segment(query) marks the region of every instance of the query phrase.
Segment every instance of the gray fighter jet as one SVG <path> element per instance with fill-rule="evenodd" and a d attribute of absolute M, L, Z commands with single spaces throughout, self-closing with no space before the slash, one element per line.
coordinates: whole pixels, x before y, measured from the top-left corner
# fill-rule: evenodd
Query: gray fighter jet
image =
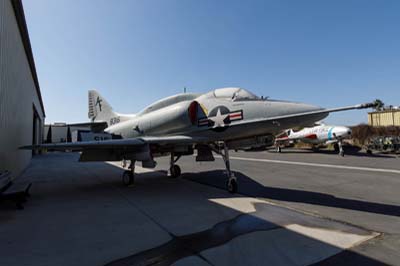
<path fill-rule="evenodd" d="M 146 108 L 138 114 L 128 115 L 116 113 L 107 102 L 98 92 L 93 90 L 89 91 L 89 112 L 90 124 L 93 128 L 102 129 L 113 136 L 113 139 L 101 141 L 88 141 L 53 144 L 44 144 L 36 146 L 24 146 L 23 149 L 73 150 L 81 152 L 80 161 L 130 161 L 129 169 L 123 173 L 123 183 L 131 186 L 134 182 L 135 161 L 141 161 L 143 167 L 152 168 L 156 166 L 155 158 L 161 156 L 170 156 L 170 175 L 177 178 L 181 173 L 180 167 L 176 164 L 181 156 L 192 155 L 196 152 L 196 161 L 214 161 L 213 151 L 221 155 L 225 163 L 227 175 L 227 190 L 233 193 L 237 191 L 238 185 L 235 177 L 231 170 L 229 156 L 229 149 L 255 148 L 271 144 L 271 137 L 287 128 L 308 126 L 327 117 L 329 113 L 347 110 L 374 107 L 373 103 L 330 109 L 324 109 L 320 107 L 308 104 L 273 100 L 258 97 L 247 90 L 233 87 L 216 89 L 204 94 L 183 93 L 159 100 Z"/>

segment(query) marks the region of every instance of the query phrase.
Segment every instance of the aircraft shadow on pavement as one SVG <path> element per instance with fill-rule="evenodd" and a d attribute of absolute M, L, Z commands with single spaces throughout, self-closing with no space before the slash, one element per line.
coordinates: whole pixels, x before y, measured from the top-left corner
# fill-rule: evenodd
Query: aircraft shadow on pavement
<path fill-rule="evenodd" d="M 255 203 L 255 213 L 243 213 L 237 212 L 237 216 L 233 217 L 232 219 L 223 221 L 206 230 L 185 235 L 175 235 L 171 232 L 168 232 L 173 239 L 158 246 L 108 262 L 105 266 L 147 265 L 157 265 L 162 266 L 172 265 L 176 262 L 187 257 L 196 256 L 206 263 L 211 264 L 206 257 L 202 255 L 203 251 L 223 245 L 237 237 L 259 231 L 265 231 L 277 229 L 282 227 L 268 220 L 272 208 L 282 208 L 267 204 Z M 310 265 L 316 266 L 333 265 L 364 265 L 368 266 L 387 265 L 381 261 L 371 258 L 350 250 L 338 250 L 337 254 Z M 226 177 L 220 169 L 215 171 L 204 172 L 193 174 L 184 174 L 184 178 L 189 179 L 205 177 L 224 181 L 216 187 L 222 187 Z M 138 179 L 144 181 L 144 178 L 151 182 L 158 182 L 157 179 L 166 178 L 167 171 L 158 171 L 138 174 Z M 319 243 L 329 249 L 337 250 L 338 248 L 329 244 L 307 236 L 290 231 L 294 239 Z M 241 175 L 240 182 L 249 177 Z M 298 224 L 304 223 L 303 219 L 299 217 Z M 237 197 L 233 194 L 225 194 L 229 196 Z M 305 225 L 313 227 L 312 221 L 311 224 Z M 343 232 L 348 230 L 342 227 Z M 209 200 L 206 204 L 210 204 Z"/>
<path fill-rule="evenodd" d="M 190 234 L 177 236 L 169 232 L 172 238 L 171 240 L 156 247 L 133 254 L 119 259 L 117 258 L 106 265 L 112 266 L 133 265 L 170 265 L 183 258 L 192 256 L 196 256 L 208 263 L 207 259 L 201 255 L 202 251 L 225 244 L 234 238 L 257 231 L 266 231 L 281 227 L 267 220 L 270 214 L 270 208 L 278 208 L 272 205 L 259 203 L 255 205 L 256 212 L 247 214 L 238 212 L 236 216 L 231 219 L 218 223 L 206 230 Z M 96 166 L 101 166 L 100 171 L 91 171 L 86 175 L 92 178 L 82 183 L 78 183 L 74 180 L 64 183 L 60 183 L 53 179 L 52 182 L 56 186 L 47 187 L 50 181 L 42 182 L 39 181 L 37 185 L 41 187 L 39 194 L 33 193 L 31 201 L 37 200 L 37 206 L 52 199 L 62 199 L 63 202 L 68 202 L 68 197 L 72 200 L 78 198 L 81 200 L 83 195 L 87 196 L 87 200 L 95 200 L 106 192 L 110 191 L 110 187 L 121 187 L 119 178 L 120 168 L 107 164 L 99 164 Z M 365 256 L 349 250 L 341 251 L 336 247 L 312 238 L 290 231 L 293 239 L 301 239 L 309 244 L 314 243 L 321 245 L 330 250 L 337 250 L 339 253 L 322 261 L 313 264 L 314 266 L 331 265 L 366 265 L 370 266 L 381 265 L 387 265 L 382 262 Z M 166 178 L 165 171 L 158 171 L 138 174 L 138 181 L 143 184 L 132 190 L 125 190 L 135 194 L 135 190 L 140 189 L 148 191 L 152 191 L 151 187 L 153 182 L 160 182 L 160 179 Z M 214 171 L 210 172 L 202 173 L 197 177 L 204 176 L 215 179 L 223 176 L 221 171 Z M 240 181 L 244 183 L 246 176 L 240 175 Z M 205 198 L 205 204 L 214 204 L 209 201 Z M 255 183 L 249 183 L 249 187 L 258 185 Z M 188 174 L 192 177 L 196 177 L 196 174 Z M 174 183 L 174 178 L 169 181 Z M 68 179 L 71 177 L 67 176 L 64 178 Z M 33 207 L 31 211 L 35 211 Z"/>
<path fill-rule="evenodd" d="M 393 216 L 400 217 L 400 206 L 394 205 L 371 202 L 359 200 L 336 197 L 330 194 L 310 191 L 286 188 L 267 187 L 257 182 L 245 174 L 235 171 L 235 175 L 237 178 L 239 185 L 238 193 L 247 196 L 265 198 L 275 200 L 310 204 L 331 207 L 360 211 Z M 192 173 L 184 174 L 183 178 L 204 184 L 224 189 L 226 188 L 226 176 L 224 172 L 220 170 L 215 170 L 199 173 Z"/>
<path fill-rule="evenodd" d="M 225 244 L 237 237 L 255 232 L 282 229 L 284 228 L 269 221 L 268 218 L 274 208 L 281 208 L 269 204 L 257 203 L 254 206 L 256 210 L 254 213 L 240 213 L 231 219 L 219 222 L 210 228 L 206 230 L 185 235 L 175 235 L 170 233 L 172 239 L 156 247 L 152 248 L 109 262 L 104 266 L 151 265 L 163 266 L 172 265 L 176 262 L 187 257 L 196 256 L 208 264 L 213 265 L 206 257 L 202 255 L 202 252 Z M 305 245 L 320 245 L 332 252 L 337 252 L 336 254 L 311 265 L 315 266 L 332 265 L 365 265 L 367 266 L 388 265 L 384 263 L 349 250 L 343 250 L 335 246 L 296 232 L 290 230 L 290 234 L 293 241 L 301 242 Z M 310 226 L 316 226 L 312 220 L 307 223 L 301 216 L 298 220 L 293 222 Z M 275 243 L 270 246 L 272 253 L 276 252 Z M 351 233 L 354 228 L 350 229 L 341 228 L 341 230 Z M 289 262 L 288 265 L 293 265 Z"/>

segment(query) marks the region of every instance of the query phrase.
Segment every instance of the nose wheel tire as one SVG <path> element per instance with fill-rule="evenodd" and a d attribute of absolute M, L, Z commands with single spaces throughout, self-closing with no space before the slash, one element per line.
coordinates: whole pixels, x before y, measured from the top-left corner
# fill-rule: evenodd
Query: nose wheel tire
<path fill-rule="evenodd" d="M 176 178 L 180 176 L 181 174 L 181 169 L 178 165 L 174 164 L 174 165 L 170 167 L 170 177 L 172 178 Z"/>
<path fill-rule="evenodd" d="M 281 153 L 281 148 L 282 147 L 278 146 L 276 151 L 279 153 Z"/>
<path fill-rule="evenodd" d="M 228 192 L 233 193 L 237 193 L 238 187 L 238 186 L 237 182 L 235 178 L 230 178 L 227 183 L 227 188 Z"/>
<path fill-rule="evenodd" d="M 338 144 L 334 144 L 334 150 L 335 152 L 339 152 L 339 145 Z"/>
<path fill-rule="evenodd" d="M 134 174 L 130 171 L 127 170 L 126 172 L 125 170 L 122 176 L 122 181 L 125 186 L 129 186 L 134 184 Z"/>

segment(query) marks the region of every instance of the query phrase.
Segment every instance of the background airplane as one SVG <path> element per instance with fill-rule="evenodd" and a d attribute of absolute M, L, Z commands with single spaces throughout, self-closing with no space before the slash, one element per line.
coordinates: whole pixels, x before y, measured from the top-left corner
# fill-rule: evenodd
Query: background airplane
<path fill-rule="evenodd" d="M 142 166 L 151 168 L 156 166 L 155 158 L 161 156 L 170 156 L 170 173 L 172 177 L 178 177 L 181 172 L 180 167 L 176 164 L 181 156 L 192 155 L 197 151 L 196 161 L 214 161 L 213 151 L 221 155 L 225 163 L 227 176 L 227 190 L 232 193 L 237 191 L 237 181 L 230 167 L 229 150 L 265 145 L 266 140 L 287 128 L 308 126 L 327 117 L 332 112 L 373 107 L 374 103 L 329 109 L 324 109 L 320 107 L 308 104 L 273 100 L 261 98 L 244 89 L 235 87 L 216 89 L 204 94 L 183 93 L 162 99 L 152 104 L 134 116 L 116 113 L 102 96 L 94 90 L 89 91 L 89 111 L 90 125 L 97 130 L 102 129 L 112 135 L 113 139 L 100 141 L 88 141 L 53 144 L 46 144 L 20 147 L 24 149 L 31 149 L 72 150 L 81 152 L 80 161 L 130 161 L 129 169 L 123 173 L 123 182 L 127 185 L 134 184 L 134 170 L 136 161 L 142 162 Z"/>
<path fill-rule="evenodd" d="M 319 125 L 312 127 L 308 127 L 296 132 L 294 132 L 292 128 L 284 132 L 287 136 L 276 138 L 275 141 L 277 149 L 277 152 L 281 152 L 281 143 L 289 141 L 298 141 L 315 145 L 320 144 L 328 144 L 333 143 L 337 144 L 337 148 L 339 152 L 339 155 L 344 156 L 344 152 L 342 144 L 342 140 L 345 139 L 350 138 L 352 132 L 350 128 L 342 126 Z"/>

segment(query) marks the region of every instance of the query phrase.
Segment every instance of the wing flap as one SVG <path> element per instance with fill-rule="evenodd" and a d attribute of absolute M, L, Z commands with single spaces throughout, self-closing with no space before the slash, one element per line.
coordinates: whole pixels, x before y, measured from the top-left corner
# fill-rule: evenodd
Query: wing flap
<path fill-rule="evenodd" d="M 136 138 L 131 139 L 115 139 L 99 141 L 93 141 L 71 142 L 59 143 L 49 144 L 31 145 L 20 147 L 20 149 L 25 149 L 29 150 L 36 149 L 63 150 L 70 150 L 79 151 L 87 149 L 116 149 L 126 147 L 142 146 L 146 144 L 143 140 Z"/>
<path fill-rule="evenodd" d="M 20 147 L 20 149 L 34 150 L 35 149 L 61 150 L 71 150 L 75 151 L 92 150 L 125 150 L 131 148 L 137 147 L 141 147 L 147 144 L 168 145 L 173 145 L 177 146 L 182 145 L 188 145 L 202 142 L 206 142 L 207 138 L 201 138 L 179 135 L 175 136 L 150 136 L 137 138 L 121 139 L 116 139 L 97 141 L 68 142 L 64 143 L 45 144 L 35 145 L 31 145 Z"/>

